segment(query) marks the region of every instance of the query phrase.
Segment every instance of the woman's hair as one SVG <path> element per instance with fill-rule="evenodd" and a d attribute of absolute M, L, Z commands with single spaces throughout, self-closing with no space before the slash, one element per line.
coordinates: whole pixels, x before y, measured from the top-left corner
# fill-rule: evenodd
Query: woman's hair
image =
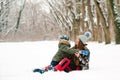
<path fill-rule="evenodd" d="M 80 39 L 79 40 L 78 44 L 75 44 L 75 49 L 84 50 L 85 43 L 84 45 Z"/>

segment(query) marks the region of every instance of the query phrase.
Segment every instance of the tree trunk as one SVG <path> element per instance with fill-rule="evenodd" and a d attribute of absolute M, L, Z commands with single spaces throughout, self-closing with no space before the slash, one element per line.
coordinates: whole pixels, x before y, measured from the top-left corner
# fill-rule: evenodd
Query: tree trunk
<path fill-rule="evenodd" d="M 97 21 L 98 33 L 98 42 L 101 43 L 102 43 L 103 39 L 102 38 L 102 28 L 100 24 L 101 22 L 100 21 L 100 17 L 97 13 Z"/>
<path fill-rule="evenodd" d="M 80 9 L 80 4 L 76 4 L 76 11 L 74 13 L 73 11 L 72 8 L 69 8 L 71 12 L 73 21 L 72 25 L 73 25 L 73 29 L 72 29 L 72 32 L 70 34 L 72 36 L 72 40 L 75 40 L 77 35 L 79 35 L 80 32 L 80 16 L 76 16 L 80 14 L 80 10 L 82 10 Z M 80 1 L 79 0 L 76 0 L 76 3 L 80 3 Z M 73 5 L 71 5 L 71 7 L 73 7 Z M 70 6 L 69 6 L 70 7 Z M 76 14 L 75 13 L 76 13 Z M 72 34 L 72 35 L 71 34 Z"/>
<path fill-rule="evenodd" d="M 103 39 L 102 38 L 102 28 L 100 24 L 101 22 L 100 21 L 100 17 L 97 13 L 97 29 L 98 33 L 97 31 L 98 38 L 98 42 L 101 43 L 102 43 Z"/>
<path fill-rule="evenodd" d="M 9 0 L 3 0 L 5 1 L 0 1 L 0 32 L 6 31 L 4 30 L 6 29 L 8 25 L 8 21 L 9 9 L 9 2 L 10 4 Z"/>
<path fill-rule="evenodd" d="M 115 26 L 114 21 L 112 9 L 111 5 L 110 0 L 107 0 L 107 2 L 108 14 L 109 15 L 108 18 L 108 24 L 112 31 L 111 32 L 111 36 L 112 34 L 111 38 L 112 38 L 116 36 L 113 34 L 115 34 L 114 30 Z M 114 40 L 116 38 L 112 39 Z"/>
<path fill-rule="evenodd" d="M 86 30 L 83 28 L 85 28 L 84 24 L 85 24 L 84 20 L 85 12 L 85 7 L 84 0 L 82 1 L 81 10 L 82 15 L 81 20 L 81 24 L 80 28 L 81 27 L 83 32 Z"/>
<path fill-rule="evenodd" d="M 102 27 L 101 29 L 100 25 L 98 25 L 98 31 L 97 29 L 98 33 L 97 31 L 98 35 L 98 42 L 101 43 L 102 43 Z"/>
<path fill-rule="evenodd" d="M 91 9 L 90 0 L 87 0 L 88 12 L 88 13 L 90 20 L 92 28 L 92 37 L 93 41 L 97 40 L 95 38 L 95 36 L 99 34 L 95 33 L 96 32 L 95 25 L 93 18 Z"/>
<path fill-rule="evenodd" d="M 114 30 L 115 32 L 115 40 L 116 44 L 120 44 L 120 22 L 119 24 L 120 19 L 116 20 L 116 17 L 118 17 L 118 15 L 115 11 L 114 4 L 114 0 L 110 0 L 110 4 L 109 2 L 110 8 L 112 8 L 112 12 L 111 10 L 112 13 L 110 14 L 114 15 L 112 17 Z M 119 17 L 120 17 L 120 16 L 119 15 Z M 114 20 L 115 20 L 115 21 L 114 22 Z"/>
<path fill-rule="evenodd" d="M 18 20 L 17 21 L 15 33 L 16 31 L 17 33 L 19 26 L 22 13 L 23 10 L 25 6 L 26 0 L 24 0 L 23 6 L 21 8 L 19 12 Z"/>
<path fill-rule="evenodd" d="M 77 35 L 79 35 L 79 28 L 80 20 L 73 19 L 73 40 L 75 40 Z"/>
<path fill-rule="evenodd" d="M 76 36 L 80 34 L 80 16 L 76 17 L 74 17 L 73 22 L 73 23 L 74 29 L 73 27 L 74 31 L 74 41 L 76 38 Z M 74 16 L 76 16 L 80 14 L 80 9 L 81 11 L 80 4 L 77 4 L 76 7 L 76 11 L 77 15 Z M 80 0 L 76 0 L 76 3 L 80 3 Z"/>
<path fill-rule="evenodd" d="M 94 0 L 95 2 L 96 7 L 97 11 L 97 13 L 100 17 L 101 22 L 103 27 L 104 33 L 105 42 L 106 44 L 110 44 L 111 42 L 110 34 L 109 27 L 107 27 L 105 19 L 100 8 L 99 3 L 95 0 Z"/>

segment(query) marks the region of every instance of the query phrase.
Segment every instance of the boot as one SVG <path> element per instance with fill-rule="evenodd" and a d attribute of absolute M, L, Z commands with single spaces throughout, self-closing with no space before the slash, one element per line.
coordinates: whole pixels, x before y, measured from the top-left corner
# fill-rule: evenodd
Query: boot
<path fill-rule="evenodd" d="M 44 69 L 34 69 L 33 72 L 38 72 L 42 74 L 48 70 Z"/>
<path fill-rule="evenodd" d="M 49 71 L 50 70 L 54 70 L 54 67 L 51 65 L 47 66 L 45 68 L 39 69 L 38 68 L 33 70 L 33 72 L 38 72 L 42 74 L 45 72 Z"/>

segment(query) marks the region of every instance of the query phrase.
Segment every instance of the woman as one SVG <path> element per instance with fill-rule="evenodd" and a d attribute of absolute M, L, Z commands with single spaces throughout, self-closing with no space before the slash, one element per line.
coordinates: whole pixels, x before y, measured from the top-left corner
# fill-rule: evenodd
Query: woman
<path fill-rule="evenodd" d="M 84 70 L 89 69 L 89 64 L 90 52 L 88 48 L 87 47 L 86 41 L 91 38 L 91 33 L 89 32 L 85 32 L 85 34 L 83 35 L 78 36 L 75 41 L 75 46 L 72 48 L 77 49 L 81 50 L 80 51 L 79 53 L 81 53 L 76 56 L 79 56 L 79 60 L 75 58 L 73 60 L 75 61 L 73 62 L 77 64 L 75 65 L 80 65 L 81 70 Z"/>

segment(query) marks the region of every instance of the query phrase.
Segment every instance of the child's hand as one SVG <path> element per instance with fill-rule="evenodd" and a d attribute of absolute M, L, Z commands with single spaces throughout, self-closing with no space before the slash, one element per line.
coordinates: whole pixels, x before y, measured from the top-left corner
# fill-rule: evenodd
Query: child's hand
<path fill-rule="evenodd" d="M 79 54 L 81 53 L 77 52 L 75 53 L 76 57 L 79 57 L 81 55 Z"/>

